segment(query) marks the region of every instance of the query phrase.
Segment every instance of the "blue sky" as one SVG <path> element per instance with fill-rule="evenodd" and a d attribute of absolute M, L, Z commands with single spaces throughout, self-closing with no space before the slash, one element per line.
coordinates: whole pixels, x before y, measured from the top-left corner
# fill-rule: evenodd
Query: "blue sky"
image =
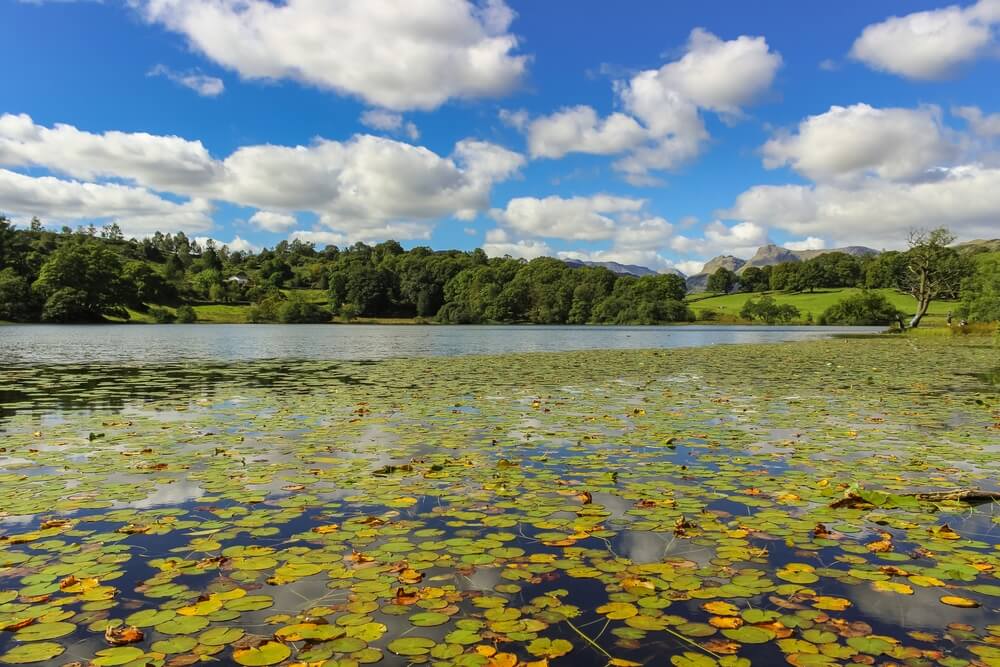
<path fill-rule="evenodd" d="M 22 223 L 35 214 L 51 225 L 117 221 L 129 235 L 180 230 L 242 248 L 267 246 L 290 237 L 335 244 L 396 238 L 408 246 L 483 248 L 495 255 L 557 254 L 693 271 L 717 253 L 747 254 L 766 241 L 813 248 L 852 244 L 898 247 L 912 228 L 948 225 L 962 238 L 1000 236 L 1000 58 L 1000 0 L 952 5 L 922 1 L 842 2 L 829 12 L 814 3 L 650 2 L 451 0 L 165 0 L 24 2 L 0 0 L 0 40 L 6 51 L 0 84 L 0 210 Z"/>

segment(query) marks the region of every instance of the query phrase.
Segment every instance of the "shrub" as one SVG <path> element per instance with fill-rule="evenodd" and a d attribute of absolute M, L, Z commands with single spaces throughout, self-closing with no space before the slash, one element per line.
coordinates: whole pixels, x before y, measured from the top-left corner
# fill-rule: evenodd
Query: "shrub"
<path fill-rule="evenodd" d="M 183 305 L 178 307 L 176 313 L 176 323 L 193 323 L 197 321 L 197 316 L 193 308 L 188 305 Z"/>
<path fill-rule="evenodd" d="M 149 313 L 157 324 L 166 324 L 174 322 L 176 320 L 176 316 L 166 308 L 154 306 L 149 309 Z"/>
<path fill-rule="evenodd" d="M 719 318 L 719 312 L 711 308 L 705 308 L 698 311 L 697 319 L 701 321 L 717 321 Z"/>
<path fill-rule="evenodd" d="M 743 319 L 752 321 L 759 320 L 769 324 L 780 322 L 786 323 L 799 317 L 800 312 L 795 306 L 788 304 L 777 304 L 771 295 L 765 295 L 757 299 L 748 299 L 741 308 L 740 315 Z"/>
<path fill-rule="evenodd" d="M 317 323 L 329 321 L 330 317 L 329 313 L 313 303 L 308 302 L 297 294 L 293 293 L 289 299 L 278 306 L 277 311 L 277 319 L 283 323 Z"/>
<path fill-rule="evenodd" d="M 851 326 L 874 325 L 886 325 L 895 322 L 904 314 L 893 306 L 881 293 L 864 291 L 859 293 L 846 297 L 829 307 L 820 315 L 819 322 L 825 325 L 844 325 Z"/>

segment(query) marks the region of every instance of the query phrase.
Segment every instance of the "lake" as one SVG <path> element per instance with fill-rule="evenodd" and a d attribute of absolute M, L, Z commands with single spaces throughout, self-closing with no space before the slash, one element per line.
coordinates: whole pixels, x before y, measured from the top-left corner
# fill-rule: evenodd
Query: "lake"
<path fill-rule="evenodd" d="M 956 489 L 1000 490 L 1000 399 L 995 386 L 996 349 L 982 340 L 903 337 L 831 338 L 842 329 L 738 327 L 605 328 L 575 327 L 201 326 L 0 327 L 0 429 L 0 664 L 182 667 L 205 662 L 248 665 L 526 667 L 822 665 L 826 664 L 995 665 L 1000 643 L 1000 503 L 927 502 L 907 494 Z M 601 345 L 628 349 L 523 353 Z M 779 345 L 716 345 L 804 338 Z"/>
<path fill-rule="evenodd" d="M 379 359 L 395 357 L 445 356 L 518 352 L 546 352 L 592 349 L 643 349 L 693 347 L 720 344 L 779 342 L 823 338 L 850 333 L 866 334 L 881 331 L 881 327 L 755 326 L 713 326 L 709 325 L 629 327 L 607 326 L 463 326 L 366 325 L 264 325 L 0 325 L 0 363 L 52 364 L 102 362 L 169 362 L 187 359 L 226 361 L 265 359 Z"/>

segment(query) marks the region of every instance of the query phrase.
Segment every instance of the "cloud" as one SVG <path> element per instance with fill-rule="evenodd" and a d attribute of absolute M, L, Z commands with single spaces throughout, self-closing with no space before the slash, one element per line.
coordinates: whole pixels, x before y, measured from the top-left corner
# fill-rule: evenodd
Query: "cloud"
<path fill-rule="evenodd" d="M 570 107 L 528 122 L 526 116 L 501 113 L 501 119 L 516 127 L 523 127 L 528 135 L 529 150 L 533 157 L 558 158 L 573 152 L 607 155 L 625 154 L 613 166 L 635 185 L 650 185 L 658 181 L 647 172 L 673 169 L 696 157 L 710 138 L 701 115 L 702 110 L 714 111 L 727 120 L 737 119 L 743 106 L 751 103 L 770 87 L 782 62 L 781 56 L 770 50 L 764 38 L 744 36 L 726 42 L 703 29 L 697 28 L 691 32 L 684 56 L 657 69 L 642 71 L 625 81 L 616 81 L 615 90 L 625 112 L 616 112 L 603 119 L 589 106 Z"/>
<path fill-rule="evenodd" d="M 521 131 L 525 130 L 530 119 L 530 115 L 526 110 L 522 109 L 517 110 L 501 109 L 498 113 L 498 117 L 503 124 Z"/>
<path fill-rule="evenodd" d="M 127 236 L 143 236 L 164 229 L 189 232 L 205 231 L 212 227 L 211 204 L 203 199 L 196 199 L 180 204 L 167 200 L 144 188 L 117 184 L 84 183 L 73 180 L 64 180 L 51 176 L 32 177 L 0 168 L 0 205 L 5 211 L 14 215 L 44 217 L 49 222 L 94 221 L 116 221 Z"/>
<path fill-rule="evenodd" d="M 279 4 L 263 0 L 131 0 L 145 19 L 184 36 L 194 50 L 247 79 L 262 80 L 290 79 L 357 97 L 373 105 L 393 110 L 433 109 L 453 98 L 495 97 L 507 93 L 519 85 L 527 67 L 528 57 L 515 54 L 519 39 L 507 31 L 516 15 L 500 0 L 491 0 L 479 6 L 465 0 L 426 0 L 400 3 L 389 0 L 344 0 L 336 3 L 311 0 L 290 0 Z"/>
<path fill-rule="evenodd" d="M 878 109 L 863 103 L 847 107 L 833 106 L 825 113 L 808 117 L 800 123 L 795 133 L 779 133 L 762 147 L 765 167 L 771 169 L 787 165 L 814 181 L 831 181 L 857 178 L 872 175 L 891 180 L 910 180 L 922 177 L 929 170 L 949 163 L 957 156 L 957 147 L 948 137 L 938 108 L 929 106 L 916 109 L 890 108 Z"/>
<path fill-rule="evenodd" d="M 558 196 L 550 196 L 543 199 L 532 197 L 522 197 L 509 200 L 505 209 L 492 209 L 490 214 L 497 222 L 522 235 L 571 240 L 599 240 L 612 238 L 615 234 L 616 223 L 611 215 L 640 210 L 644 204 L 644 200 L 606 195 L 596 195 L 589 197 L 575 197 L 566 199 Z"/>
<path fill-rule="evenodd" d="M 2 114 L 0 118 L 0 165 L 16 167 L 39 166 L 79 179 L 92 180 L 99 178 L 123 178 L 157 190 L 179 190 L 196 189 L 219 178 L 219 166 L 200 141 L 190 141 L 179 137 L 111 131 L 100 134 L 90 133 L 65 124 L 57 124 L 50 128 L 38 125 L 26 114 Z"/>
<path fill-rule="evenodd" d="M 205 97 L 216 97 L 222 94 L 225 89 L 224 83 L 220 78 L 206 75 L 194 71 L 182 72 L 174 71 L 162 64 L 158 64 L 148 72 L 147 76 L 162 76 L 176 83 L 192 90 Z"/>
<path fill-rule="evenodd" d="M 617 112 L 603 120 L 599 119 L 595 110 L 587 105 L 564 109 L 554 114 L 536 119 L 527 128 L 529 151 L 532 157 L 559 158 L 571 152 L 579 152 L 602 155 L 617 154 L 636 147 L 646 139 L 648 133 L 634 118 Z"/>
<path fill-rule="evenodd" d="M 270 211 L 256 211 L 247 222 L 259 228 L 276 233 L 281 233 L 289 231 L 297 225 L 297 220 L 295 216 L 289 214 Z"/>
<path fill-rule="evenodd" d="M 702 238 L 695 238 L 684 235 L 677 235 L 671 241 L 670 246 L 673 250 L 686 254 L 694 253 L 703 256 L 711 256 L 721 254 L 731 254 L 744 257 L 752 255 L 759 246 L 768 243 L 768 232 L 766 227 L 754 222 L 741 222 L 728 227 L 719 220 L 705 225 Z M 742 216 L 731 216 L 738 218 Z"/>
<path fill-rule="evenodd" d="M 832 185 L 764 185 L 753 187 L 739 195 L 733 207 L 724 213 L 724 217 L 782 229 L 795 234 L 833 239 L 838 244 L 863 244 L 878 248 L 903 246 L 909 229 L 947 226 L 962 238 L 991 237 L 996 235 L 997 212 L 1000 208 L 1000 169 L 976 165 L 965 165 L 941 170 L 937 180 L 910 183 L 871 179 L 856 187 Z"/>
<path fill-rule="evenodd" d="M 952 114 L 965 120 L 968 124 L 972 132 L 978 136 L 986 138 L 1000 137 L 1000 113 L 984 114 L 978 107 L 972 106 L 952 108 Z"/>
<path fill-rule="evenodd" d="M 867 26 L 853 44 L 849 56 L 875 69 L 913 79 L 928 80 L 945 78 L 950 75 L 961 65 L 981 56 L 995 40 L 996 26 L 1000 21 L 1000 0 L 980 0 L 975 4 L 964 8 L 954 5 L 939 9 L 891 17 L 881 22 Z"/>
<path fill-rule="evenodd" d="M 782 246 L 790 250 L 796 251 L 813 250 L 820 250 L 826 248 L 826 242 L 821 238 L 811 236 L 805 239 L 798 241 L 789 241 L 782 243 Z"/>
<path fill-rule="evenodd" d="M 724 41 L 702 28 L 695 28 L 690 35 L 685 55 L 679 60 L 666 64 L 655 73 L 656 82 L 662 89 L 676 92 L 701 107 L 725 114 L 739 114 L 742 107 L 750 103 L 765 90 L 769 88 L 782 61 L 781 55 L 771 52 L 764 37 L 740 36 L 734 40 Z"/>
<path fill-rule="evenodd" d="M 695 275 L 702 272 L 705 262 L 704 260 L 687 260 L 674 263 L 674 268 L 680 271 L 687 276 Z"/>
<path fill-rule="evenodd" d="M 490 257 L 499 257 L 508 256 L 528 260 L 540 257 L 553 255 L 553 251 L 545 242 L 536 240 L 523 240 L 513 241 L 503 229 L 494 229 L 487 232 L 486 241 L 482 246 L 482 250 Z"/>
<path fill-rule="evenodd" d="M 230 251 L 237 252 L 242 252 L 246 253 L 260 251 L 260 247 L 236 235 L 232 241 L 227 242 L 217 239 L 211 237 L 203 236 L 194 237 L 194 241 L 198 242 L 201 246 L 205 246 L 207 241 L 212 241 L 216 247 L 226 246 Z"/>
<path fill-rule="evenodd" d="M 361 240 L 378 238 L 377 234 L 407 233 L 406 238 L 427 238 L 430 221 L 452 216 L 467 221 L 488 207 L 491 186 L 512 176 L 525 163 L 522 155 L 492 143 L 476 140 L 459 140 L 450 156 L 442 156 L 428 149 L 387 138 L 361 134 L 342 142 L 319 138 L 307 146 L 254 145 L 241 147 L 224 159 L 214 159 L 200 142 L 141 133 L 107 132 L 99 135 L 66 125 L 38 126 L 27 115 L 0 115 L 0 167 L 40 167 L 83 180 L 117 179 L 149 189 L 192 199 L 226 201 L 267 211 L 254 224 L 292 228 L 286 216 L 302 210 L 315 213 L 324 227 Z M 39 191 L 39 209 L 45 200 L 44 192 Z M 42 183 L 61 183 L 56 178 Z M 1 206 L 9 207 L 5 199 L 0 199 Z"/>
<path fill-rule="evenodd" d="M 343 233 L 320 230 L 303 230 L 292 232 L 291 238 L 315 243 L 319 245 L 346 245 L 356 242 L 372 243 L 389 239 L 400 240 L 429 239 L 433 230 L 432 226 L 424 223 L 406 222 L 392 222 L 379 225 L 371 225 L 353 226 Z M 321 217 L 321 223 L 325 223 L 329 226 L 335 226 L 328 221 L 324 221 Z"/>
<path fill-rule="evenodd" d="M 359 120 L 364 125 L 373 129 L 397 133 L 404 133 L 413 141 L 419 139 L 420 134 L 418 129 L 414 123 L 410 122 L 404 122 L 402 114 L 382 109 L 371 109 L 362 113 Z"/>

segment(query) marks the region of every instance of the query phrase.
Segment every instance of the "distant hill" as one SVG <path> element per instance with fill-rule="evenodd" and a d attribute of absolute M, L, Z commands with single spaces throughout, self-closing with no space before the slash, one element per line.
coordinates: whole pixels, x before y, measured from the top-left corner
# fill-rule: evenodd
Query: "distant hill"
<path fill-rule="evenodd" d="M 1000 239 L 995 239 L 989 240 L 979 239 L 957 244 L 954 247 L 961 252 L 975 253 L 986 252 L 1000 252 Z"/>
<path fill-rule="evenodd" d="M 729 255 L 715 257 L 704 265 L 702 271 L 687 278 L 688 292 L 701 292 L 706 290 L 708 277 L 720 268 L 726 268 L 737 273 L 741 273 L 750 267 L 760 267 L 776 265 L 783 263 L 805 261 L 823 254 L 839 252 L 856 256 L 878 255 L 879 251 L 862 246 L 850 246 L 838 248 L 815 250 L 791 250 L 775 244 L 769 244 L 759 247 L 754 255 L 748 261 Z"/>
<path fill-rule="evenodd" d="M 569 266 L 573 268 L 579 268 L 584 266 L 593 267 L 603 267 L 617 274 L 624 275 L 632 275 L 638 277 L 657 274 L 657 272 L 647 267 L 636 265 L 629 265 L 608 261 L 604 262 L 586 261 L 574 259 L 568 259 L 563 261 Z M 666 271 L 684 277 L 684 274 L 672 269 Z"/>

